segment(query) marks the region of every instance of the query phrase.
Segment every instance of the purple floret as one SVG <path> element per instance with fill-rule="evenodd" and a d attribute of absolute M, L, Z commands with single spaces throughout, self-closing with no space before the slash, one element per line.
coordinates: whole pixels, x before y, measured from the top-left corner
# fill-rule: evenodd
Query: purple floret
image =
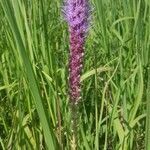
<path fill-rule="evenodd" d="M 83 60 L 84 46 L 86 33 L 87 33 L 89 22 L 89 18 L 90 12 L 88 0 L 67 0 L 65 1 L 64 12 L 65 18 L 68 23 L 70 35 L 70 50 L 69 69 L 69 84 L 70 98 L 71 102 L 75 102 L 75 103 L 79 100 L 80 96 L 80 77 L 82 68 Z"/>
<path fill-rule="evenodd" d="M 65 3 L 64 10 L 65 18 L 68 23 L 70 28 L 74 28 L 76 31 L 77 32 L 81 32 L 81 31 L 86 33 L 88 28 L 89 20 L 90 10 L 88 0 L 66 0 Z"/>

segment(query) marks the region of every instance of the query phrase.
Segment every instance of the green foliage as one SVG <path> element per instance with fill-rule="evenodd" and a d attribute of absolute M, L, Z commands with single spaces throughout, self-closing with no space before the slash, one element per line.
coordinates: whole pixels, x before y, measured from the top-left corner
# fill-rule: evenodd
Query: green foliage
<path fill-rule="evenodd" d="M 63 19 L 61 12 L 62 1 L 54 0 L 0 0 L 0 100 L 0 150 L 11 149 L 23 150 L 34 149 L 62 149 L 69 150 L 72 146 L 71 120 L 68 99 L 68 63 L 69 43 L 67 27 Z M 82 85 L 82 98 L 78 110 L 78 132 L 76 132 L 78 149 L 97 150 L 128 150 L 135 149 L 139 150 L 143 149 L 150 150 L 150 113 L 149 109 L 150 105 L 150 74 L 149 70 L 150 46 L 150 4 L 149 0 L 115 0 L 91 0 L 93 6 L 92 21 L 85 48 L 84 68 L 81 79 Z"/>

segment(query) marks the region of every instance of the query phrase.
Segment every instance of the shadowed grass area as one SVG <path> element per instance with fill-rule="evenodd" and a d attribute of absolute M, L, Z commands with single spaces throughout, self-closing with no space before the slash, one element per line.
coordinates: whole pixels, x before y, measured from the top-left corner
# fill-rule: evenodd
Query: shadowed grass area
<path fill-rule="evenodd" d="M 9 149 L 25 150 L 28 149 L 64 149 L 68 150 L 72 148 L 71 134 L 71 122 L 70 111 L 68 101 L 68 59 L 69 47 L 68 30 L 61 13 L 62 1 L 56 0 L 0 0 L 0 100 L 0 149 L 4 150 Z M 134 149 L 141 150 L 143 149 L 150 150 L 150 114 L 149 110 L 150 104 L 150 76 L 149 68 L 150 46 L 150 4 L 149 0 L 118 0 L 114 1 L 110 0 L 90 0 L 93 8 L 91 25 L 85 48 L 84 67 L 81 78 L 82 88 L 82 97 L 77 114 L 78 118 L 78 131 L 76 134 L 78 138 L 77 145 L 78 149 L 95 150 L 127 150 Z"/>

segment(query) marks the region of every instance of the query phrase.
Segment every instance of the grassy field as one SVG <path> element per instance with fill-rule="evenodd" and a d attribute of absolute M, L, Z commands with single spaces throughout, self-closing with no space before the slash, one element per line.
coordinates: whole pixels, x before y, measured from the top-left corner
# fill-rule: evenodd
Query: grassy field
<path fill-rule="evenodd" d="M 61 11 L 62 7 L 62 0 L 0 0 L 0 150 L 62 150 L 74 150 L 72 138 L 71 115 L 68 97 L 68 65 L 69 47 L 68 28 Z M 150 50 L 150 0 L 91 0 L 92 9 L 90 30 L 86 42 L 85 48 L 84 67 L 81 78 L 82 86 L 82 98 L 79 104 L 78 111 L 75 112 L 78 117 L 78 130 L 76 134 L 78 140 L 76 144 L 78 150 L 150 150 Z"/>

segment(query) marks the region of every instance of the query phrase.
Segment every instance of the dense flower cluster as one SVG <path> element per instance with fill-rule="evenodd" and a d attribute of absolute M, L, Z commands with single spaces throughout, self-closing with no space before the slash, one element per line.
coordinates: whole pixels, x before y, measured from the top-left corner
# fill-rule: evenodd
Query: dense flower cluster
<path fill-rule="evenodd" d="M 72 102 L 76 102 L 79 100 L 80 94 L 80 78 L 82 67 L 83 62 L 84 46 L 86 34 L 88 30 L 89 22 L 90 10 L 88 0 L 66 0 L 65 3 L 63 11 L 64 11 L 65 18 L 68 23 L 70 35 L 70 48 L 69 73 L 69 77 L 70 95 L 70 99 Z"/>

